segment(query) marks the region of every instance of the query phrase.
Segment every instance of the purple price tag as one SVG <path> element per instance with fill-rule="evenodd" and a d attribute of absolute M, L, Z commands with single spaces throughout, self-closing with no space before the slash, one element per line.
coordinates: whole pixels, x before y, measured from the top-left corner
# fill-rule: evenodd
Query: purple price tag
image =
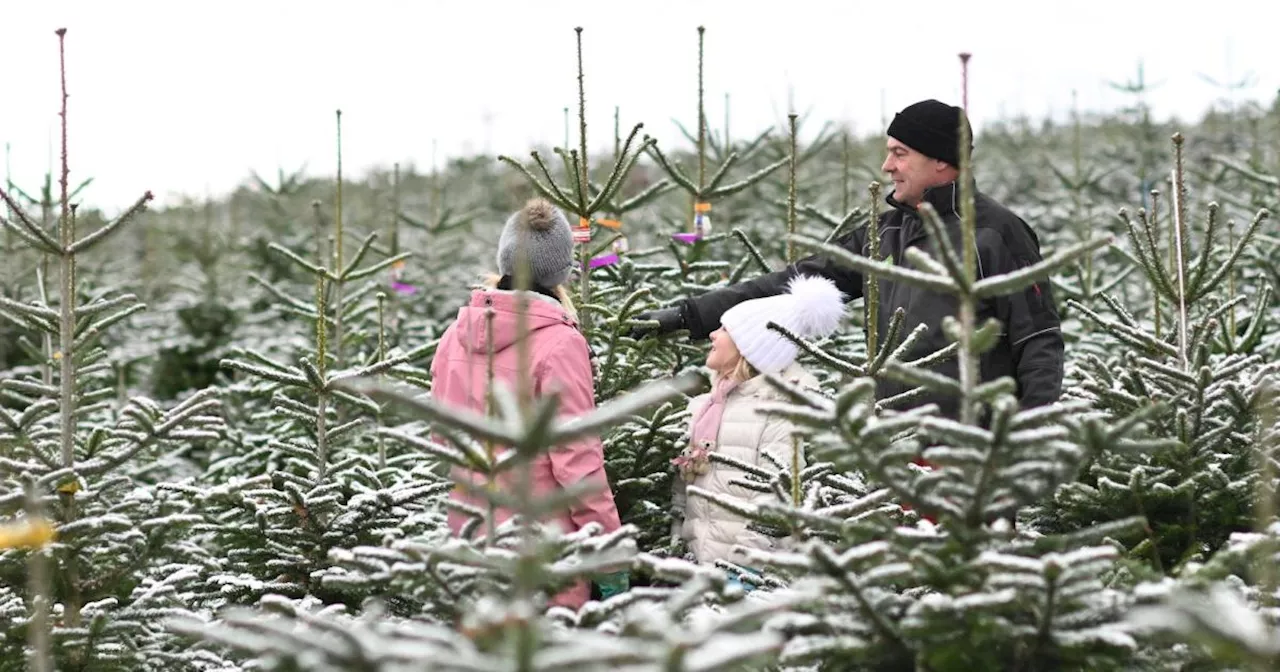
<path fill-rule="evenodd" d="M 408 284 L 396 281 L 392 283 L 392 288 L 399 293 L 404 294 L 411 294 L 416 293 L 417 290 L 415 286 Z"/>
<path fill-rule="evenodd" d="M 672 238 L 680 242 L 691 244 L 701 239 L 701 235 L 696 233 L 678 233 L 672 234 Z"/>
<path fill-rule="evenodd" d="M 590 268 L 595 268 L 610 265 L 617 263 L 619 259 L 617 254 L 610 254 L 596 257 L 590 260 L 589 265 Z"/>

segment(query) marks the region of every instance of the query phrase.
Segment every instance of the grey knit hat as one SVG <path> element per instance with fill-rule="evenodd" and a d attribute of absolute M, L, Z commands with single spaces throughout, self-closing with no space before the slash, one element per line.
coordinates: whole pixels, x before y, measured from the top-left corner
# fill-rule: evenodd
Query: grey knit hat
<path fill-rule="evenodd" d="M 524 255 L 530 263 L 530 279 L 536 285 L 550 289 L 566 282 L 573 264 L 573 240 L 569 223 L 561 211 L 545 199 L 535 198 L 509 217 L 505 224 L 498 243 L 497 260 L 499 273 L 516 277 L 518 245 L 525 245 Z"/>

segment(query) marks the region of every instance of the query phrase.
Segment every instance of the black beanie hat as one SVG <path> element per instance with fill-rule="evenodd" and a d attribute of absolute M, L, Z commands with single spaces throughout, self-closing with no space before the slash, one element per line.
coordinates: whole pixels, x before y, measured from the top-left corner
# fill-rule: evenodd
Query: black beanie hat
<path fill-rule="evenodd" d="M 922 154 L 958 167 L 960 162 L 959 153 L 961 108 L 943 103 L 933 98 L 912 104 L 896 114 L 888 129 L 887 134 Z M 970 129 L 970 151 L 972 151 L 972 133 Z"/>

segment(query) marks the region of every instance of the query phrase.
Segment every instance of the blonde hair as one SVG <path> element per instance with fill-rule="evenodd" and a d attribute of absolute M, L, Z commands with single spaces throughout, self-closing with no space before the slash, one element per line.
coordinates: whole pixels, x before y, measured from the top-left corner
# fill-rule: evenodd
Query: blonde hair
<path fill-rule="evenodd" d="M 571 319 L 578 322 L 578 314 L 570 293 L 567 287 L 563 284 L 558 284 L 553 288 L 549 288 Z M 501 280 L 501 275 L 490 273 L 483 277 L 480 285 L 487 289 L 496 289 Z"/>
<path fill-rule="evenodd" d="M 723 377 L 735 382 L 740 383 L 744 382 L 760 374 L 744 357 L 739 355 L 737 362 L 730 372 Z M 717 378 L 722 377 L 717 374 Z"/>

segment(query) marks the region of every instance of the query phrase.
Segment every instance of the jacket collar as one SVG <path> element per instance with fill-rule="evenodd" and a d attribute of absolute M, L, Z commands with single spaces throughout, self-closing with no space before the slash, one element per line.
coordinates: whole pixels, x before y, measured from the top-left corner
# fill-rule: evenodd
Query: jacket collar
<path fill-rule="evenodd" d="M 502 275 L 494 289 L 513 292 L 517 290 L 513 276 L 509 275 Z M 553 291 L 534 282 L 529 289 L 538 294 L 550 298 L 559 303 L 559 299 Z"/>
<path fill-rule="evenodd" d="M 768 381 L 765 375 L 761 374 L 739 384 L 733 392 L 738 395 L 765 398 L 781 397 L 782 393 L 776 390 Z M 794 362 L 776 375 L 780 380 L 803 387 L 818 388 L 818 380 L 798 362 Z"/>
<path fill-rule="evenodd" d="M 957 180 L 945 184 L 927 188 L 924 192 L 921 203 L 928 202 L 943 220 L 952 217 L 958 218 L 960 214 L 961 194 L 959 181 Z M 884 198 L 890 206 L 908 215 L 919 218 L 919 214 L 916 207 L 909 206 L 895 199 L 892 192 Z M 901 243 L 903 249 L 918 241 L 927 237 L 927 229 L 923 226 L 918 226 L 911 230 L 911 235 Z M 975 196 L 978 194 L 975 181 L 971 180 L 970 185 Z"/>
<path fill-rule="evenodd" d="M 941 185 L 926 188 L 923 194 L 922 202 L 928 202 L 941 217 L 945 218 L 952 215 L 959 215 L 961 196 L 958 180 Z M 899 210 L 917 217 L 917 209 L 897 200 L 892 192 L 885 197 L 886 203 Z M 976 190 L 976 184 L 971 180 L 970 185 Z"/>

